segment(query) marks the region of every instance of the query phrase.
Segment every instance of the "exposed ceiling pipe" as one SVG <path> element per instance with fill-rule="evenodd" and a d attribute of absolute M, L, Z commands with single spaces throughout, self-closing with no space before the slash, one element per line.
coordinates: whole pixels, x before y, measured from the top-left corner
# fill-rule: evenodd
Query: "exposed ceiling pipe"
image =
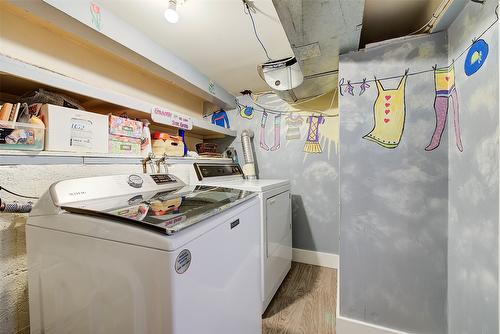
<path fill-rule="evenodd" d="M 284 91 L 274 90 L 279 97 L 288 102 L 296 102 L 334 90 L 337 86 L 338 77 L 338 66 L 339 54 L 358 50 L 364 6 L 364 0 L 333 0 L 311 1 L 279 0 L 272 0 L 304 78 L 303 83 L 295 88 Z"/>

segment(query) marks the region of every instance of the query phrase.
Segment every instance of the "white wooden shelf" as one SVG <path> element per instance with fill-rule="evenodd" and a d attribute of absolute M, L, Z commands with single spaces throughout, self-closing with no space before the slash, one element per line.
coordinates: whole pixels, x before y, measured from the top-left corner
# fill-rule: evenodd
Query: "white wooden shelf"
<path fill-rule="evenodd" d="M 42 1 L 10 1 L 16 6 L 45 22 L 81 39 L 92 45 L 102 49 L 141 68 L 162 78 L 205 100 L 227 109 L 236 107 L 235 102 L 235 96 L 216 83 L 192 65 L 177 56 L 168 49 L 157 43 L 131 24 L 123 20 L 111 11 L 107 10 L 104 1 L 99 4 L 102 21 L 107 23 L 96 30 L 92 22 L 92 18 L 88 11 L 91 0 L 76 1 L 58 0 L 46 0 Z"/>
<path fill-rule="evenodd" d="M 150 119 L 150 112 L 155 105 L 149 102 L 145 101 L 123 94 L 92 85 L 83 81 L 60 74 L 4 55 L 0 55 L 0 92 L 11 94 L 20 94 L 27 90 L 41 87 L 61 91 L 82 100 L 99 100 L 89 102 L 90 105 L 98 106 L 100 101 L 104 102 L 104 106 L 108 107 L 112 110 L 125 109 L 129 109 L 136 112 L 132 115 Z M 224 136 L 236 137 L 236 131 L 217 126 L 203 119 L 193 118 L 193 129 L 187 133 L 209 139 L 226 137 Z M 165 125 L 152 123 L 154 127 L 161 128 L 170 128 Z M 99 108 L 103 109 L 102 104 Z"/>
<path fill-rule="evenodd" d="M 96 153 L 57 152 L 47 151 L 32 151 L 10 150 L 0 150 L 0 166 L 5 165 L 43 165 L 66 164 L 85 164 L 90 165 L 113 164 L 142 164 L 143 156 L 131 156 L 114 154 Z M 204 162 L 227 163 L 233 162 L 231 159 L 221 158 L 208 158 L 202 157 L 198 158 L 188 157 L 171 157 L 166 159 L 168 163 Z"/>

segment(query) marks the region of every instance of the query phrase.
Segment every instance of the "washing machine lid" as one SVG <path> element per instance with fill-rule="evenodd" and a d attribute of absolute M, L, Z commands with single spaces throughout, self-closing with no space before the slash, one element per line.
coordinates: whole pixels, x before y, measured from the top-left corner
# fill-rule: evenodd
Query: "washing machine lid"
<path fill-rule="evenodd" d="M 72 203 L 61 206 L 63 210 L 72 213 L 101 217 L 113 221 L 132 224 L 136 226 L 156 231 L 165 234 L 171 235 L 188 227 L 237 205 L 257 195 L 249 191 L 213 186 L 201 186 L 189 186 L 168 191 L 140 193 L 110 198 Z"/>

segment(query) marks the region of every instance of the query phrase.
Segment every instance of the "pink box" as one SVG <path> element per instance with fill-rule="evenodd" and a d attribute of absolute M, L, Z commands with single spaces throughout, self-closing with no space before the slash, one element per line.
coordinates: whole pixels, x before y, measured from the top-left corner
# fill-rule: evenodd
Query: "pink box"
<path fill-rule="evenodd" d="M 116 116 L 110 114 L 109 119 L 109 132 L 111 135 L 126 136 L 124 137 L 139 138 L 139 140 L 142 136 L 143 128 L 143 123 L 139 121 L 134 120 Z"/>

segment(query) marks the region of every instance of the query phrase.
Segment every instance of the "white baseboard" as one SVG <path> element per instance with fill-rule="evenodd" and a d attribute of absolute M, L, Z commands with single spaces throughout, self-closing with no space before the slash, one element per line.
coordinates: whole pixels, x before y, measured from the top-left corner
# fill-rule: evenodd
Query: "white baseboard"
<path fill-rule="evenodd" d="M 380 326 L 375 325 L 352 319 L 340 316 L 337 316 L 336 323 L 336 333 L 339 334 L 409 334 L 409 333 L 396 330 Z"/>
<path fill-rule="evenodd" d="M 340 313 L 340 279 L 341 281 L 340 268 L 337 273 L 337 289 L 336 312 L 336 334 L 409 334 L 411 333 L 404 332 L 389 328 L 372 324 L 357 320 L 341 316 Z"/>
<path fill-rule="evenodd" d="M 293 248 L 292 253 L 292 261 L 303 263 L 320 266 L 331 268 L 338 269 L 339 265 L 339 257 L 337 254 L 333 254 L 320 252 L 305 250 L 303 249 Z"/>

